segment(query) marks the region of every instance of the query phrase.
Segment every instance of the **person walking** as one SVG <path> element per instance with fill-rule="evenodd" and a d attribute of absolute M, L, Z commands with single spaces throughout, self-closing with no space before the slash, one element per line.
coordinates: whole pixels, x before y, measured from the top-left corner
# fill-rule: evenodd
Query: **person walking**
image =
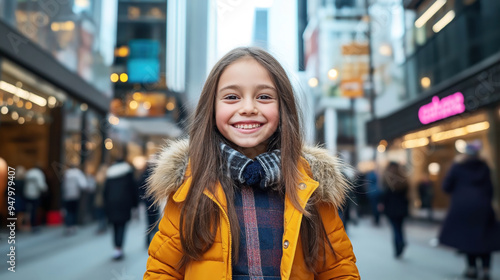
<path fill-rule="evenodd" d="M 26 203 L 24 195 L 24 190 L 26 170 L 23 166 L 18 166 L 15 168 L 15 172 L 14 184 L 15 192 L 14 196 L 15 200 L 15 212 L 17 220 L 17 226 L 20 231 L 24 231 L 26 226 L 25 224 L 26 208 Z"/>
<path fill-rule="evenodd" d="M 95 178 L 96 187 L 94 201 L 94 205 L 97 223 L 97 227 L 96 234 L 101 234 L 107 231 L 107 224 L 106 213 L 104 205 L 104 187 L 106 179 L 106 173 L 108 168 L 107 164 L 101 164 L 98 169 Z"/>
<path fill-rule="evenodd" d="M 370 210 L 373 216 L 373 223 L 376 227 L 380 225 L 380 212 L 378 208 L 380 201 L 381 192 L 379 187 L 378 176 L 374 169 L 367 172 L 366 177 L 366 192 L 369 202 L 370 206 Z"/>
<path fill-rule="evenodd" d="M 500 249 L 500 227 L 497 221 L 492 207 L 493 187 L 489 166 L 478 157 L 482 146 L 479 142 L 471 142 L 466 147 L 466 157 L 462 161 L 454 163 L 445 178 L 442 187 L 445 192 L 451 195 L 451 204 L 440 233 L 439 240 L 441 244 L 455 248 L 466 255 L 467 267 L 464 274 L 466 278 L 475 279 L 480 276 L 485 280 L 490 279 L 491 259 L 492 252 Z M 482 271 L 478 271 L 477 260 L 481 260 Z"/>
<path fill-rule="evenodd" d="M 96 181 L 95 176 L 96 172 L 96 168 L 93 164 L 89 163 L 84 167 L 84 174 L 87 182 L 86 187 L 81 193 L 80 203 L 79 208 L 78 219 L 79 223 L 84 224 L 91 223 L 94 219 L 94 215 L 95 211 L 94 204 L 94 200 L 96 189 Z"/>
<path fill-rule="evenodd" d="M 82 191 L 88 189 L 88 183 L 85 174 L 75 165 L 71 165 L 64 174 L 63 181 L 62 192 L 63 190 L 63 199 L 65 207 L 66 214 L 65 219 L 65 235 L 71 235 L 76 233 L 76 228 L 79 206 Z"/>
<path fill-rule="evenodd" d="M 250 47 L 233 49 L 217 62 L 203 87 L 190 130 L 190 139 L 174 142 L 164 149 L 156 163 L 149 182 L 148 192 L 158 204 L 167 200 L 159 231 L 152 240 L 144 279 L 231 279 L 235 280 L 252 279 L 340 279 L 349 280 L 360 279 L 351 243 L 345 231 L 337 210 L 344 202 L 349 188 L 342 173 L 343 164 L 324 149 L 303 146 L 298 110 L 292 86 L 286 72 L 275 58 L 260 48 Z"/>
<path fill-rule="evenodd" d="M 33 232 L 37 231 L 37 218 L 38 208 L 40 204 L 40 200 L 42 193 L 47 191 L 48 187 L 46 181 L 45 175 L 39 166 L 37 165 L 26 172 L 25 178 L 24 193 L 26 204 L 27 211 L 29 211 L 30 228 Z"/>
<path fill-rule="evenodd" d="M 152 170 L 151 161 L 149 161 L 145 169 L 141 175 L 139 182 L 139 191 L 140 197 L 146 208 L 147 223 L 146 240 L 146 248 L 149 248 L 150 243 L 153 237 L 158 230 L 158 222 L 160 218 L 160 212 L 157 205 L 154 205 L 152 198 L 146 195 L 146 189 L 147 181 L 151 174 Z"/>
<path fill-rule="evenodd" d="M 409 215 L 408 208 L 409 204 L 408 199 L 408 192 L 409 186 L 407 178 L 402 169 L 401 165 L 396 162 L 390 162 L 383 174 L 382 181 L 383 194 L 381 199 L 385 215 L 387 216 L 391 224 L 393 230 L 394 250 L 394 255 L 397 259 L 401 257 L 406 245 L 405 237 L 403 228 L 404 220 Z"/>
<path fill-rule="evenodd" d="M 343 223 L 346 233 L 349 233 L 350 224 L 357 225 L 360 218 L 360 211 L 358 203 L 358 199 L 360 191 L 362 179 L 360 179 L 353 169 L 346 167 L 342 172 L 342 174 L 346 180 L 346 183 L 351 186 L 346 196 L 350 198 L 346 201 L 343 206 L 338 209 L 339 215 Z"/>
<path fill-rule="evenodd" d="M 120 260 L 124 257 L 123 248 L 126 227 L 126 223 L 131 219 L 131 209 L 137 207 L 138 201 L 138 192 L 134 176 L 133 168 L 126 162 L 122 158 L 118 158 L 106 171 L 106 179 L 104 187 L 104 206 L 108 220 L 113 226 L 113 240 L 115 249 L 113 256 L 113 260 Z"/>
<path fill-rule="evenodd" d="M 418 191 L 421 203 L 421 209 L 423 209 L 427 210 L 427 220 L 429 221 L 433 221 L 433 196 L 434 198 L 433 192 L 434 194 L 433 187 L 433 182 L 429 179 L 429 175 L 430 174 L 424 173 L 421 179 L 418 183 Z"/>

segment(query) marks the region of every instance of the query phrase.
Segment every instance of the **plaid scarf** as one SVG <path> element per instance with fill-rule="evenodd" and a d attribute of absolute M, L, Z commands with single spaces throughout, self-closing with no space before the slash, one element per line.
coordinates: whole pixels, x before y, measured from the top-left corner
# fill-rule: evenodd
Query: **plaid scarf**
<path fill-rule="evenodd" d="M 258 185 L 258 188 L 265 189 L 278 183 L 281 179 L 281 155 L 280 150 L 275 150 L 258 155 L 254 160 L 249 158 L 225 144 L 221 142 L 220 147 L 222 152 L 227 161 L 228 176 L 238 183 L 250 186 L 254 186 Z"/>

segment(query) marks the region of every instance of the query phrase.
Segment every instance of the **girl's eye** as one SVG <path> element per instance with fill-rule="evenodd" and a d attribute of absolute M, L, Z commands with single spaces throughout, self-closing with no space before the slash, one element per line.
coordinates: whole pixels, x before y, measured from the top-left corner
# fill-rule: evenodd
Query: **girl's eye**
<path fill-rule="evenodd" d="M 258 95 L 258 99 L 263 99 L 267 100 L 269 99 L 273 99 L 273 97 L 269 95 L 265 94 L 263 94 L 259 96 Z"/>
<path fill-rule="evenodd" d="M 230 95 L 226 95 L 224 98 L 224 99 L 229 100 L 235 100 L 239 98 L 237 96 L 233 94 L 228 94 Z"/>

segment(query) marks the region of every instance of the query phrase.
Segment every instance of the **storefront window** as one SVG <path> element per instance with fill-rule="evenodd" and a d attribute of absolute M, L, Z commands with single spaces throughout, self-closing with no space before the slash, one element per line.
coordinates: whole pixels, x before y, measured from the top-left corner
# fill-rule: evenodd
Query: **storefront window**
<path fill-rule="evenodd" d="M 51 84 L 23 68 L 8 60 L 2 59 L 0 69 L 0 136 L 0 154 L 12 165 L 22 165 L 27 167 L 37 164 L 49 168 L 50 129 L 60 121 L 57 112 L 66 100 L 66 94 Z"/>
<path fill-rule="evenodd" d="M 453 117 L 437 125 L 426 127 L 418 131 L 414 131 L 405 135 L 400 139 L 394 140 L 383 158 L 379 153 L 379 162 L 391 160 L 396 160 L 399 162 L 407 162 L 408 171 L 411 186 L 415 189 L 414 195 L 418 193 L 417 187 L 424 178 L 428 178 L 432 183 L 434 196 L 432 205 L 436 208 L 446 209 L 449 205 L 448 195 L 443 192 L 441 188 L 444 179 L 446 175 L 453 163 L 462 161 L 465 156 L 465 147 L 466 143 L 474 141 L 480 141 L 482 147 L 481 156 L 488 164 L 491 167 L 495 166 L 495 157 L 493 152 L 495 148 L 496 143 L 492 143 L 489 136 L 490 132 L 491 121 L 486 110 L 480 110 L 477 112 Z M 418 216 L 418 209 L 420 205 L 419 198 L 420 197 L 416 196 L 412 198 L 412 205 L 416 207 L 416 213 Z M 425 139 L 428 141 L 421 141 Z"/>
<path fill-rule="evenodd" d="M 406 63 L 408 95 L 415 97 L 429 90 L 429 86 L 435 86 L 466 70 L 498 52 L 500 45 L 500 30 L 491 22 L 496 22 L 500 14 L 500 1 L 476 1 L 456 0 L 454 1 L 441 1 L 446 3 L 442 6 L 429 18 L 425 21 L 421 20 L 425 13 L 430 10 L 433 5 L 439 1 L 427 1 L 420 5 L 420 10 L 416 11 L 416 16 L 414 22 L 407 22 L 407 56 Z M 423 78 L 428 79 L 430 83 L 421 83 Z"/>
<path fill-rule="evenodd" d="M 85 116 L 85 126 L 82 137 L 84 142 L 84 169 L 91 174 L 94 174 L 101 163 L 103 156 L 102 144 L 103 140 L 103 134 L 102 132 L 104 127 L 107 123 L 102 122 L 106 119 L 101 118 L 98 113 L 93 110 L 88 109 L 84 114 Z"/>
<path fill-rule="evenodd" d="M 65 149 L 64 162 L 63 161 L 64 166 L 68 166 L 73 165 L 80 166 L 82 159 L 82 155 L 81 151 L 82 145 L 82 112 L 80 107 L 80 103 L 72 99 L 65 103 L 63 109 L 65 117 L 64 124 L 64 145 Z"/>

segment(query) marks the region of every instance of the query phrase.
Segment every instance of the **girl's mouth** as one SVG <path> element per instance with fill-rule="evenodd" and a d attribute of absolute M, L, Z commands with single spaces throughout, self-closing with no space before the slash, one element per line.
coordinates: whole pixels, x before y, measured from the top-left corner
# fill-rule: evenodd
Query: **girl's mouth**
<path fill-rule="evenodd" d="M 238 129 L 252 129 L 257 128 L 261 126 L 262 126 L 262 124 L 258 124 L 254 123 L 255 124 L 234 124 L 233 126 Z"/>

